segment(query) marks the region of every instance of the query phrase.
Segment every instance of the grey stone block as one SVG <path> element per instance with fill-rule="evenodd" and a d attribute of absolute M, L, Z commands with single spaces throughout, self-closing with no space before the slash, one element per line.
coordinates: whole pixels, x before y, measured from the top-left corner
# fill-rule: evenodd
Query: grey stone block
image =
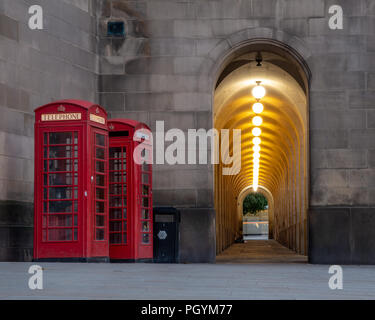
<path fill-rule="evenodd" d="M 211 37 L 213 33 L 210 24 L 206 22 L 208 21 L 202 20 L 175 20 L 174 23 L 174 36 L 177 38 L 202 38 Z"/>
<path fill-rule="evenodd" d="M 339 148 L 340 149 L 348 147 L 349 139 L 349 135 L 347 130 L 311 130 L 310 133 L 311 149 L 335 149 Z"/>
<path fill-rule="evenodd" d="M 312 188 L 317 189 L 320 187 L 349 187 L 349 181 L 348 174 L 347 170 L 335 169 L 319 169 L 312 171 L 311 180 Z"/>
<path fill-rule="evenodd" d="M 369 200 L 368 197 L 369 193 L 367 188 L 341 187 L 318 187 L 316 188 L 312 188 L 311 192 L 310 203 L 313 206 L 367 206 Z"/>
<path fill-rule="evenodd" d="M 189 2 L 162 1 L 154 0 L 156 1 L 147 1 L 147 17 L 150 19 L 186 19 L 195 17 L 195 11 L 194 4 Z"/>
<path fill-rule="evenodd" d="M 285 32 L 292 34 L 299 37 L 304 37 L 308 35 L 309 33 L 309 24 L 307 19 L 301 18 L 303 19 L 294 18 L 292 19 L 284 19 L 280 21 L 280 29 L 284 31 Z"/>
<path fill-rule="evenodd" d="M 197 207 L 208 207 L 210 208 L 214 206 L 214 201 L 213 190 L 211 189 L 198 189 L 197 192 Z"/>
<path fill-rule="evenodd" d="M 356 53 L 365 52 L 367 44 L 366 40 L 366 36 L 352 35 L 339 35 L 331 34 L 333 35 L 307 37 L 303 39 L 308 44 L 308 48 L 311 50 L 312 54 L 317 54 L 340 53 Z"/>
<path fill-rule="evenodd" d="M 375 170 L 373 169 L 362 169 L 354 170 L 354 169 L 349 171 L 350 183 L 351 186 L 355 187 L 359 187 L 368 188 L 375 187 Z"/>
<path fill-rule="evenodd" d="M 325 7 L 324 0 L 285 0 L 284 5 L 283 16 L 286 18 L 292 18 L 313 17 L 325 17 Z"/>
<path fill-rule="evenodd" d="M 211 106 L 212 98 L 211 94 L 205 93 L 174 93 L 174 109 L 180 111 L 207 111 L 211 110 Z"/>
<path fill-rule="evenodd" d="M 111 111 L 125 111 L 125 97 L 123 93 L 100 93 L 99 96 L 100 105 L 102 105 L 106 110 Z"/>
<path fill-rule="evenodd" d="M 212 209 L 188 209 L 181 208 L 180 241 L 180 262 L 210 263 L 215 262 L 216 256 L 215 239 L 216 235 L 215 226 L 215 211 Z M 201 232 L 201 230 L 205 230 L 205 232 Z"/>
<path fill-rule="evenodd" d="M 145 21 L 141 21 L 141 26 L 138 26 L 138 24 L 135 20 L 133 23 L 136 24 L 128 27 L 130 28 L 129 32 L 135 36 L 143 36 L 149 38 L 173 38 L 174 34 L 174 20 L 147 20 Z"/>
<path fill-rule="evenodd" d="M 375 148 L 375 129 L 368 129 L 366 130 L 353 130 L 350 132 L 349 139 L 349 146 L 354 149 L 359 149 L 368 148 L 370 149 Z"/>
<path fill-rule="evenodd" d="M 347 72 L 344 74 L 340 71 L 329 71 L 331 72 L 326 71 L 326 72 L 315 73 L 315 77 L 312 78 L 312 82 L 311 87 L 312 90 L 328 90 L 326 89 L 334 90 L 347 89 L 345 88 L 356 89 L 360 89 L 364 88 L 365 82 L 365 72 Z"/>
<path fill-rule="evenodd" d="M 350 108 L 375 108 L 375 91 L 365 91 L 361 90 L 359 91 L 349 91 L 349 102 Z"/>
<path fill-rule="evenodd" d="M 310 91 L 310 109 L 315 111 L 316 110 L 341 110 L 336 112 L 342 112 L 348 105 L 346 93 L 345 91 Z"/>
<path fill-rule="evenodd" d="M 191 129 L 195 127 L 195 120 L 194 113 L 190 112 L 150 112 L 150 123 L 152 131 L 155 133 L 156 121 L 164 121 L 164 125 L 166 131 L 173 128 L 177 128 L 185 131 L 186 130 Z"/>
<path fill-rule="evenodd" d="M 157 39 L 150 39 L 149 43 L 150 45 L 150 54 L 153 56 L 191 56 L 195 55 L 196 48 L 194 39 L 161 39 L 155 38 Z"/>
<path fill-rule="evenodd" d="M 19 38 L 18 21 L 15 20 L 4 15 L 0 14 L 0 35 L 2 35 L 8 38 L 13 40 L 18 41 Z"/>
<path fill-rule="evenodd" d="M 329 150 L 317 150 L 311 149 L 311 165 L 315 168 L 337 169 L 358 168 L 367 168 L 367 157 L 366 150 L 335 149 Z"/>
<path fill-rule="evenodd" d="M 330 6 L 339 4 L 342 7 L 344 16 L 346 17 L 355 16 L 364 16 L 368 14 L 368 2 L 370 1 L 364 0 L 357 0 L 353 2 L 354 1 L 348 0 L 341 0 L 338 2 L 334 0 L 327 0 L 325 1 L 326 5 L 326 11 L 328 14 L 328 9 Z"/>
<path fill-rule="evenodd" d="M 196 207 L 197 201 L 197 193 L 195 189 L 177 190 L 159 190 L 155 189 L 153 192 L 153 206 L 170 206 L 187 207 L 189 208 Z"/>
<path fill-rule="evenodd" d="M 116 111 L 113 111 L 109 112 L 109 118 L 119 118 L 132 119 L 137 121 L 142 122 L 148 125 L 150 125 L 149 118 L 149 114 L 144 112 L 136 112 L 128 111 L 122 112 Z"/>
<path fill-rule="evenodd" d="M 353 110 L 343 112 L 340 110 L 325 110 L 324 112 L 320 111 L 314 111 L 310 112 L 310 128 L 313 130 L 333 130 L 358 129 L 362 129 L 366 128 L 366 112 L 358 110 L 353 111 Z"/>
<path fill-rule="evenodd" d="M 368 150 L 368 155 L 367 153 L 368 160 L 368 164 L 370 168 L 375 168 L 375 150 Z"/>
<path fill-rule="evenodd" d="M 351 259 L 350 237 L 348 233 L 350 229 L 350 209 L 340 208 L 341 209 L 318 208 L 310 208 L 309 213 L 309 263 L 330 264 L 344 264 L 350 263 Z M 335 233 L 331 231 L 335 229 Z"/>
<path fill-rule="evenodd" d="M 337 71 L 341 72 L 350 68 L 351 60 L 351 56 L 346 54 L 338 53 L 333 54 L 326 54 L 322 55 L 318 54 L 310 57 L 309 62 L 309 66 L 313 74 L 321 72 L 321 70 Z M 353 71 L 360 71 L 358 70 L 350 70 Z M 355 56 L 355 54 L 352 55 Z"/>
<path fill-rule="evenodd" d="M 170 57 L 164 57 L 160 58 L 156 57 L 146 57 L 144 58 L 135 59 L 126 63 L 125 68 L 126 74 L 173 74 L 174 70 L 174 66 L 172 62 Z"/>
<path fill-rule="evenodd" d="M 375 212 L 374 208 L 351 208 L 351 221 L 352 245 L 351 264 L 375 264 L 375 239 L 373 231 L 375 227 Z"/>
<path fill-rule="evenodd" d="M 256 19 L 211 19 L 209 20 L 203 20 L 207 22 L 206 23 L 211 25 L 212 31 L 214 37 L 227 37 L 227 36 L 249 28 L 260 27 L 260 22 Z M 246 37 L 247 39 L 247 34 Z"/>
<path fill-rule="evenodd" d="M 367 128 L 371 129 L 375 129 L 375 110 L 371 110 L 367 111 Z"/>
<path fill-rule="evenodd" d="M 368 73 L 367 76 L 367 86 L 369 90 L 375 90 L 375 73 Z"/>
<path fill-rule="evenodd" d="M 126 102 L 126 110 L 133 111 L 139 111 L 143 110 L 152 111 L 158 110 L 159 111 L 164 111 L 173 110 L 174 103 L 173 94 L 169 93 L 135 93 L 131 94 L 126 94 L 125 98 Z"/>
<path fill-rule="evenodd" d="M 197 75 L 202 74 L 207 75 L 210 71 L 213 66 L 214 62 L 211 60 L 206 58 L 198 57 L 175 57 L 173 63 L 174 68 L 174 72 L 175 74 L 184 75 Z"/>

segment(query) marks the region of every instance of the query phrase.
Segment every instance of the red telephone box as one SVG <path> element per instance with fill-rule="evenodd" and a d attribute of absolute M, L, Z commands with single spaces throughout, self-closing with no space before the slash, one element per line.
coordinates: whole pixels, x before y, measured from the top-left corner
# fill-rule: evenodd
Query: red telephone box
<path fill-rule="evenodd" d="M 109 235 L 110 245 L 109 249 L 111 261 L 134 261 L 151 260 L 153 256 L 152 197 L 152 144 L 150 130 L 145 124 L 132 120 L 114 119 L 108 121 L 109 133 Z M 142 164 L 140 159 L 149 160 Z"/>
<path fill-rule="evenodd" d="M 35 110 L 35 211 L 34 260 L 49 261 L 108 261 L 109 256 L 108 233 L 108 141 L 107 112 L 101 107 L 86 101 L 64 100 L 48 104 Z"/>

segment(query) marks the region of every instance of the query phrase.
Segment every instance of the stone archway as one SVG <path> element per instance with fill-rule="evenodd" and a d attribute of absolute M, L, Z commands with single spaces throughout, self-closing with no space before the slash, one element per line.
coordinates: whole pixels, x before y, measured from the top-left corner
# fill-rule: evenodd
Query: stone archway
<path fill-rule="evenodd" d="M 274 200 L 274 217 L 272 235 L 276 240 L 299 253 L 307 254 L 308 241 L 307 234 L 307 221 L 309 174 L 309 146 L 308 113 L 310 72 L 303 56 L 308 58 L 308 51 L 302 42 L 295 38 L 271 29 L 255 28 L 239 32 L 222 41 L 210 54 L 211 58 L 221 61 L 213 68 L 216 73 L 213 98 L 213 124 L 216 129 L 226 128 L 231 129 L 239 128 L 243 130 L 242 138 L 248 141 L 251 103 L 250 90 L 256 79 L 263 79 L 271 94 L 267 103 L 270 108 L 264 119 L 271 123 L 265 127 L 267 146 L 265 150 L 265 168 L 262 174 L 262 186 L 268 190 Z M 240 233 L 238 206 L 239 198 L 245 188 L 250 186 L 251 168 L 248 158 L 243 151 L 241 173 L 231 177 L 220 176 L 220 165 L 214 167 L 214 197 L 216 216 L 216 252 L 219 253 L 230 245 Z M 263 70 L 256 69 L 254 62 L 258 51 L 264 54 Z M 301 53 L 291 47 L 291 43 L 295 45 Z M 250 147 L 249 143 L 242 144 L 245 149 Z M 286 43 L 280 42 L 279 39 L 284 39 Z"/>
<path fill-rule="evenodd" d="M 274 213 L 274 200 L 272 194 L 266 187 L 260 186 L 257 191 L 257 193 L 261 193 L 267 200 L 269 208 L 268 207 L 269 231 L 269 239 L 273 239 L 273 235 Z M 252 186 L 248 186 L 241 191 L 237 199 L 237 214 L 242 228 L 243 209 L 243 203 L 246 197 L 250 194 L 254 192 Z"/>

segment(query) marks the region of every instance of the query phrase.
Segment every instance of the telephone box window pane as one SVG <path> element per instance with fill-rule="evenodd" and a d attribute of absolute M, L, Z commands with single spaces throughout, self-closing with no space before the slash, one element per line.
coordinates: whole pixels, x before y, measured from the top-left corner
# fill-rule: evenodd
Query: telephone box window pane
<path fill-rule="evenodd" d="M 150 238 L 149 234 L 142 234 L 142 243 L 145 244 L 149 244 L 150 242 Z"/>
<path fill-rule="evenodd" d="M 78 132 L 74 132 L 74 144 L 78 144 Z"/>
<path fill-rule="evenodd" d="M 144 220 L 148 220 L 150 218 L 149 211 L 148 209 L 142 209 L 142 219 Z"/>
<path fill-rule="evenodd" d="M 148 221 L 144 221 L 143 223 L 142 221 L 142 230 L 140 231 L 144 232 L 148 232 L 150 231 L 149 228 L 149 223 Z"/>
<path fill-rule="evenodd" d="M 104 175 L 96 175 L 96 185 L 99 186 L 103 186 L 104 188 L 105 183 L 105 179 Z"/>
<path fill-rule="evenodd" d="M 142 176 L 142 183 L 147 184 L 149 184 L 149 174 L 147 173 L 148 174 L 143 173 Z"/>
<path fill-rule="evenodd" d="M 105 136 L 100 134 L 96 134 L 96 144 L 101 146 L 105 146 Z"/>
<path fill-rule="evenodd" d="M 70 215 L 49 215 L 49 224 L 48 222 L 49 227 L 71 227 L 72 225 L 72 216 Z"/>
<path fill-rule="evenodd" d="M 73 161 L 69 159 L 65 160 L 66 159 L 60 159 L 58 160 L 50 160 L 49 163 L 48 168 L 50 172 L 67 171 L 78 171 L 78 160 L 75 160 Z"/>
<path fill-rule="evenodd" d="M 101 202 L 97 201 L 96 204 L 96 213 L 104 213 L 105 206 L 104 202 Z"/>
<path fill-rule="evenodd" d="M 47 188 L 43 188 L 43 196 L 44 194 L 43 199 L 46 200 L 47 200 L 48 196 L 48 189 Z"/>
<path fill-rule="evenodd" d="M 50 174 L 49 177 L 49 184 L 50 186 L 69 185 L 73 185 L 71 184 L 77 185 L 78 183 L 78 176 L 77 174 L 67 173 L 56 173 L 54 174 Z"/>
<path fill-rule="evenodd" d="M 149 186 L 147 185 L 142 185 L 142 191 L 143 195 L 147 195 L 145 196 L 149 195 Z"/>
<path fill-rule="evenodd" d="M 43 171 L 46 172 L 48 171 L 48 163 L 45 159 L 43 162 Z"/>
<path fill-rule="evenodd" d="M 121 186 L 121 184 L 112 184 L 114 185 L 110 185 L 110 194 L 115 195 L 121 195 L 122 191 Z"/>
<path fill-rule="evenodd" d="M 44 213 L 48 213 L 48 202 L 43 202 L 43 211 Z"/>
<path fill-rule="evenodd" d="M 72 212 L 72 201 L 50 201 L 49 204 L 49 213 L 65 213 Z"/>
<path fill-rule="evenodd" d="M 127 233 L 124 233 L 123 236 L 123 243 L 126 244 L 127 244 Z"/>
<path fill-rule="evenodd" d="M 44 151 L 43 155 L 44 153 L 44 158 L 47 158 L 48 156 L 48 147 L 44 147 Z"/>
<path fill-rule="evenodd" d="M 43 138 L 44 145 L 47 145 L 48 143 L 48 134 L 46 133 L 44 133 L 44 140 Z"/>
<path fill-rule="evenodd" d="M 76 215 L 74 215 L 74 226 L 77 227 L 78 225 L 78 216 Z"/>
<path fill-rule="evenodd" d="M 115 159 L 114 160 L 110 160 L 109 162 L 110 170 L 120 171 L 121 169 L 121 160 Z"/>
<path fill-rule="evenodd" d="M 105 223 L 104 225 L 105 221 L 104 216 L 100 215 L 97 215 L 96 218 L 96 226 L 99 227 L 104 227 Z"/>
<path fill-rule="evenodd" d="M 121 231 L 121 221 L 111 221 L 110 224 L 110 231 L 112 232 L 117 231 Z"/>
<path fill-rule="evenodd" d="M 122 198 L 120 197 L 111 197 L 110 200 L 110 207 L 122 207 Z"/>
<path fill-rule="evenodd" d="M 42 175 L 45 176 L 43 178 L 45 187 L 47 184 L 48 186 L 48 175 L 46 174 Z"/>
<path fill-rule="evenodd" d="M 127 219 L 127 208 L 123 208 L 123 219 Z"/>
<path fill-rule="evenodd" d="M 101 188 L 96 188 L 96 198 L 102 200 L 106 199 L 105 198 L 105 189 Z"/>
<path fill-rule="evenodd" d="M 110 148 L 109 150 L 110 158 L 121 158 L 121 147 L 113 147 L 115 148 Z"/>
<path fill-rule="evenodd" d="M 96 148 L 96 157 L 97 159 L 101 159 L 104 160 L 105 158 L 105 149 L 101 148 Z"/>
<path fill-rule="evenodd" d="M 143 197 L 142 202 L 142 206 L 145 207 L 149 207 L 149 199 L 147 197 Z"/>
<path fill-rule="evenodd" d="M 70 229 L 49 229 L 48 232 L 48 237 L 49 241 L 71 241 L 72 239 L 72 230 Z"/>
<path fill-rule="evenodd" d="M 143 163 L 142 166 L 142 171 L 149 171 L 149 164 L 147 163 Z"/>
<path fill-rule="evenodd" d="M 111 172 L 110 175 L 110 182 L 121 182 L 121 176 L 122 176 L 121 172 Z"/>
<path fill-rule="evenodd" d="M 125 197 L 123 197 L 123 206 L 127 206 L 127 198 Z"/>
<path fill-rule="evenodd" d="M 121 209 L 112 209 L 111 207 L 110 212 L 110 219 L 121 219 Z"/>
<path fill-rule="evenodd" d="M 49 133 L 49 144 L 72 144 L 72 133 L 70 132 L 52 132 L 54 133 Z"/>
<path fill-rule="evenodd" d="M 46 227 L 47 225 L 47 215 L 43 215 L 43 222 L 42 223 L 43 227 Z"/>
<path fill-rule="evenodd" d="M 72 199 L 73 197 L 73 188 L 69 187 L 51 187 L 53 188 L 49 188 L 49 198 L 54 200 L 57 199 Z"/>
<path fill-rule="evenodd" d="M 42 237 L 43 241 L 47 241 L 47 231 L 45 230 L 43 230 L 42 235 L 43 233 Z"/>
<path fill-rule="evenodd" d="M 126 233 L 127 229 L 127 221 L 123 221 L 123 231 L 125 231 Z"/>
<path fill-rule="evenodd" d="M 50 146 L 49 149 L 49 158 L 71 158 L 72 156 L 72 147 L 70 146 Z"/>
<path fill-rule="evenodd" d="M 74 201 L 74 212 L 77 213 L 78 211 L 78 201 Z"/>
<path fill-rule="evenodd" d="M 96 240 L 104 240 L 104 229 L 96 229 Z"/>
<path fill-rule="evenodd" d="M 96 161 L 96 171 L 102 173 L 106 172 L 105 171 L 105 163 L 101 161 Z"/>
<path fill-rule="evenodd" d="M 110 235 L 110 243 L 113 244 L 120 244 L 121 242 L 121 233 L 113 233 L 111 234 Z"/>
<path fill-rule="evenodd" d="M 76 229 L 74 229 L 74 241 L 77 241 L 78 239 L 78 230 Z"/>

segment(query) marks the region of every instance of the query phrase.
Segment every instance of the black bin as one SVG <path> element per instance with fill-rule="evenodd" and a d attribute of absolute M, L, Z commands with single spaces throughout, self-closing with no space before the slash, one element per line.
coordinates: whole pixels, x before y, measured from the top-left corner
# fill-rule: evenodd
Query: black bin
<path fill-rule="evenodd" d="M 178 263 L 179 245 L 179 234 L 180 212 L 176 208 L 170 207 L 157 207 L 153 209 L 154 220 L 154 263 Z"/>

